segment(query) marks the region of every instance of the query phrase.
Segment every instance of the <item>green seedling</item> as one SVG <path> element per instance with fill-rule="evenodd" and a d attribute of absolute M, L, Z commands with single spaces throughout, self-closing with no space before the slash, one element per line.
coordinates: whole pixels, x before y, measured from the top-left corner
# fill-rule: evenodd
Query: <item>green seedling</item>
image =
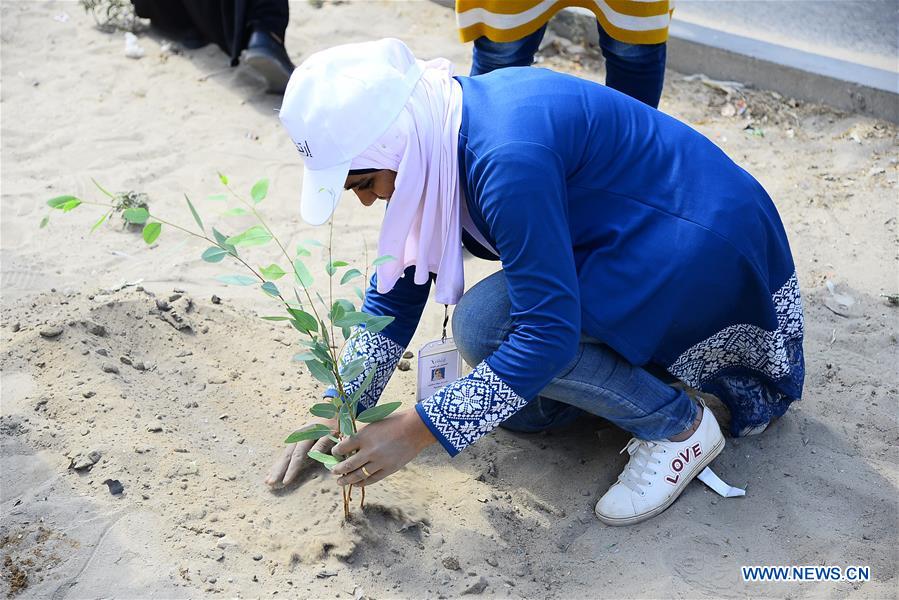
<path fill-rule="evenodd" d="M 334 285 L 345 288 L 352 285 L 359 300 L 365 300 L 361 289 L 355 285 L 357 278 L 368 278 L 363 272 L 332 256 L 333 222 L 330 227 L 327 246 L 315 240 L 307 240 L 291 254 L 266 221 L 258 208 L 268 194 L 269 180 L 261 179 L 252 186 L 248 199 L 236 192 L 225 175 L 219 174 L 219 179 L 228 194 L 211 195 L 208 200 L 221 203 L 233 200 L 238 203 L 224 212 L 225 216 L 241 215 L 254 217 L 257 223 L 236 235 L 229 235 L 205 224 L 195 204 L 185 195 L 185 204 L 195 226 L 182 226 L 152 213 L 141 195 L 133 194 L 112 194 L 94 181 L 99 191 L 108 198 L 107 202 L 86 201 L 70 195 L 56 197 L 46 202 L 53 211 L 68 213 L 82 206 L 100 206 L 105 211 L 92 227 L 91 233 L 117 213 L 128 225 L 141 231 L 143 240 L 148 244 L 155 244 L 164 231 L 170 229 L 203 241 L 207 246 L 199 256 L 204 262 L 213 263 L 228 261 L 241 267 L 244 272 L 222 274 L 216 279 L 225 285 L 256 286 L 268 300 L 278 302 L 282 314 L 261 317 L 266 321 L 281 322 L 298 332 L 304 351 L 294 356 L 294 360 L 304 363 L 311 375 L 317 380 L 336 389 L 336 396 L 311 407 L 311 415 L 336 420 L 335 426 L 315 424 L 294 432 L 284 441 L 288 444 L 325 437 L 337 441 L 356 434 L 358 423 L 371 423 L 385 418 L 400 406 L 399 402 L 382 404 L 358 413 L 359 399 L 371 383 L 374 373 L 372 368 L 352 393 L 347 393 L 347 384 L 362 376 L 365 369 L 365 358 L 341 363 L 340 357 L 346 345 L 364 330 L 375 333 L 388 325 L 394 318 L 372 315 L 358 310 L 350 300 L 335 297 Z M 321 248 L 323 270 L 328 279 L 328 300 L 310 289 L 315 279 L 305 261 L 313 255 L 308 247 Z M 246 251 L 251 248 L 274 250 L 277 262 L 264 261 L 268 265 L 256 267 Z M 313 451 L 308 456 L 331 470 L 340 460 L 331 455 Z M 349 519 L 352 486 L 343 486 L 344 516 Z M 371 263 L 371 268 L 395 258 L 383 255 Z M 49 214 L 39 223 L 42 228 L 49 224 Z M 360 507 L 364 507 L 364 486 Z"/>

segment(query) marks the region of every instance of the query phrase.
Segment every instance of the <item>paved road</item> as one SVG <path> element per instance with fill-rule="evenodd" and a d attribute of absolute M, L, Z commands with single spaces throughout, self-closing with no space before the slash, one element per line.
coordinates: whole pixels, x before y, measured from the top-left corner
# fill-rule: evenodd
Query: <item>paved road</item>
<path fill-rule="evenodd" d="M 899 71 L 899 0 L 677 0 L 674 18 L 728 32 L 893 71 Z"/>

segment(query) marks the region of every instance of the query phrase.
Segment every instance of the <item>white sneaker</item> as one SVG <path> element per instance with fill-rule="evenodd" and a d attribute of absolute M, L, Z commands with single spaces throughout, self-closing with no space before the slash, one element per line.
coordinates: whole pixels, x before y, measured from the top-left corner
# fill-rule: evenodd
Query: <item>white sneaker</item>
<path fill-rule="evenodd" d="M 697 430 L 687 440 L 676 442 L 667 440 L 647 441 L 633 438 L 622 451 L 630 453 L 630 459 L 618 480 L 599 500 L 595 508 L 595 513 L 601 521 L 609 525 L 626 525 L 638 523 L 661 513 L 675 501 L 690 481 L 700 473 L 724 448 L 724 438 L 712 411 L 703 405 L 703 414 Z"/>

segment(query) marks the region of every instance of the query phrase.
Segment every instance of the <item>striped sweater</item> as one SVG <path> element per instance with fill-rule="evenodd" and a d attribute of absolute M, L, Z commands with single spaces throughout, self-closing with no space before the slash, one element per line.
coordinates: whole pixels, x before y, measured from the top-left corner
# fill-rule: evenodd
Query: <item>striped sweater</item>
<path fill-rule="evenodd" d="M 667 42 L 668 28 L 675 0 L 456 0 L 456 14 L 461 40 L 467 42 L 485 36 L 494 42 L 507 42 L 519 40 L 540 28 L 555 14 L 564 8 L 581 7 L 593 12 L 607 34 L 621 42 L 633 44 L 655 44 Z"/>

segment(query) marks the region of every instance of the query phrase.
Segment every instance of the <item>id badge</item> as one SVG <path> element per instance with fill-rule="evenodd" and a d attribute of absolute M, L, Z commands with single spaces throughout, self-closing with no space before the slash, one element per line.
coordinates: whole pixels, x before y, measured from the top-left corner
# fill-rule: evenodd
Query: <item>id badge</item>
<path fill-rule="evenodd" d="M 461 357 L 452 338 L 446 338 L 427 343 L 418 352 L 418 373 L 417 402 L 420 402 L 460 377 L 462 368 L 462 362 Z"/>

